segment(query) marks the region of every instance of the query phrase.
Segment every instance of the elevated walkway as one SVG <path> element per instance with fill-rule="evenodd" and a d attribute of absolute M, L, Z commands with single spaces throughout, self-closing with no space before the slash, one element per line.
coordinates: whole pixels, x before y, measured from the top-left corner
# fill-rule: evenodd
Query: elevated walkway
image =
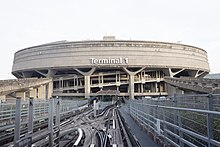
<path fill-rule="evenodd" d="M 134 135 L 139 143 L 142 147 L 158 147 L 158 146 L 147 134 L 131 117 L 127 112 L 126 110 L 126 106 L 121 105 L 123 106 L 120 109 L 121 114 L 125 121 L 128 125 L 131 131 Z"/>
<path fill-rule="evenodd" d="M 15 92 L 22 91 L 26 91 L 30 89 L 31 88 L 40 87 L 38 86 L 44 85 L 50 83 L 52 83 L 52 79 L 48 78 L 22 78 L 24 79 L 19 79 L 5 80 L 1 80 L 0 83 L 0 95 L 5 95 Z"/>
<path fill-rule="evenodd" d="M 199 78 L 183 77 L 179 78 L 165 77 L 164 80 L 167 83 L 175 87 L 179 87 L 179 88 L 193 91 L 201 93 L 220 93 L 220 80 L 214 79 L 207 79 Z"/>

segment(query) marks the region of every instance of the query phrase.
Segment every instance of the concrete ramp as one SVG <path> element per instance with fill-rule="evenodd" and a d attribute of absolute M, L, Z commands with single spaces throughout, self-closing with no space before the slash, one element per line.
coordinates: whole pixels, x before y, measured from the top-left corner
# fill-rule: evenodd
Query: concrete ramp
<path fill-rule="evenodd" d="M 220 80 L 214 79 L 195 78 L 187 77 L 173 78 L 175 77 L 165 77 L 164 80 L 166 83 L 178 88 L 183 89 L 189 90 L 201 93 L 220 93 Z"/>
<path fill-rule="evenodd" d="M 21 79 L 17 79 L 5 80 L 1 80 L 0 83 L 0 95 L 6 95 L 14 92 L 25 91 L 26 91 L 31 88 L 35 88 L 48 83 L 52 82 L 52 79 L 48 78 L 25 78 Z"/>

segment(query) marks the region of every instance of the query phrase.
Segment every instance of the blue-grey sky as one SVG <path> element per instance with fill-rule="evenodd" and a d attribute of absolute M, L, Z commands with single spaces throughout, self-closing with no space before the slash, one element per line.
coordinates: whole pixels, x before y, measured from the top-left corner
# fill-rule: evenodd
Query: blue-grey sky
<path fill-rule="evenodd" d="M 105 35 L 113 35 L 120 39 L 128 39 L 141 40 L 160 41 L 173 42 L 182 41 L 182 43 L 199 47 L 205 49 L 208 53 L 210 68 L 212 73 L 220 73 L 220 0 L 0 0 L 0 79 L 7 79 L 14 78 L 11 71 L 14 53 L 20 49 L 27 47 L 56 41 L 65 40 L 72 41 L 76 40 L 101 39 Z"/>

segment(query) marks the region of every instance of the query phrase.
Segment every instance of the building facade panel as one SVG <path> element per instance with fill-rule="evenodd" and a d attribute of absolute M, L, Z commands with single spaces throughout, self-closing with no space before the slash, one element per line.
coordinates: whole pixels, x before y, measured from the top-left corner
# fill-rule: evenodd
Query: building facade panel
<path fill-rule="evenodd" d="M 67 95 L 66 93 L 72 93 L 81 95 L 87 91 L 92 95 L 93 95 L 100 90 L 104 89 L 119 90 L 123 96 L 123 93 L 133 93 L 129 97 L 161 94 L 161 93 L 165 94 L 166 92 L 163 80 L 163 76 L 194 76 L 196 77 L 203 76 L 209 72 L 209 65 L 206 51 L 200 48 L 187 45 L 162 42 L 122 40 L 101 40 L 97 41 L 60 42 L 59 42 L 36 46 L 21 50 L 15 53 L 14 62 L 12 72 L 17 78 L 28 77 L 54 77 L 54 85 L 55 93 L 57 88 L 62 89 L 60 94 Z M 134 76 L 134 81 L 132 86 L 130 80 L 131 76 Z M 129 87 L 133 87 L 132 92 Z M 68 80 L 62 80 L 66 78 Z"/>

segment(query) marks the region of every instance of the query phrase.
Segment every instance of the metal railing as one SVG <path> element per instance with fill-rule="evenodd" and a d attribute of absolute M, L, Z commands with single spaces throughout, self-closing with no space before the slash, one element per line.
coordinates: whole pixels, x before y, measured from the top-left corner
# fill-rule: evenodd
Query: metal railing
<path fill-rule="evenodd" d="M 49 145 L 53 147 L 53 143 L 57 144 L 59 143 L 60 121 L 61 117 L 70 114 L 75 114 L 79 110 L 83 109 L 85 104 L 87 104 L 87 100 L 78 101 L 68 100 L 62 100 L 57 97 L 56 99 L 42 100 L 35 100 L 31 98 L 27 101 L 21 100 L 21 98 L 16 98 L 16 103 L 4 103 L 0 104 L 0 138 L 3 139 L 5 133 L 11 136 L 12 134 L 14 137 L 14 146 L 20 146 L 20 144 L 27 144 L 31 145 L 33 137 L 34 125 L 38 124 L 43 125 L 43 122 L 48 128 L 48 133 L 45 134 L 49 136 Z M 54 134 L 57 137 L 54 140 Z M 54 120 L 55 117 L 55 122 Z"/>
<path fill-rule="evenodd" d="M 194 146 L 207 147 L 220 146 L 220 95 L 215 94 L 211 95 L 187 95 L 175 96 L 171 98 L 159 98 L 149 99 L 143 98 L 139 100 L 131 100 L 127 101 L 128 110 L 131 116 L 147 129 L 149 131 L 153 133 L 155 138 L 163 140 L 164 144 L 168 144 L 174 146 L 180 147 L 187 146 Z"/>
<path fill-rule="evenodd" d="M 14 125 L 15 123 L 16 105 L 16 103 L 1 103 L 0 106 L 0 131 L 3 130 L 11 125 Z M 36 120 L 45 119 L 43 118 L 48 117 L 49 100 L 33 100 L 33 119 Z M 61 105 L 60 106 L 60 113 L 63 114 L 69 112 L 67 111 L 72 111 L 85 104 L 89 101 L 85 100 L 79 101 L 69 100 L 60 100 Z M 21 123 L 29 121 L 28 120 L 28 112 L 29 102 L 27 101 L 21 100 Z M 54 108 L 53 114 L 55 115 L 56 111 Z M 53 103 L 56 103 L 56 100 L 54 100 Z"/>

